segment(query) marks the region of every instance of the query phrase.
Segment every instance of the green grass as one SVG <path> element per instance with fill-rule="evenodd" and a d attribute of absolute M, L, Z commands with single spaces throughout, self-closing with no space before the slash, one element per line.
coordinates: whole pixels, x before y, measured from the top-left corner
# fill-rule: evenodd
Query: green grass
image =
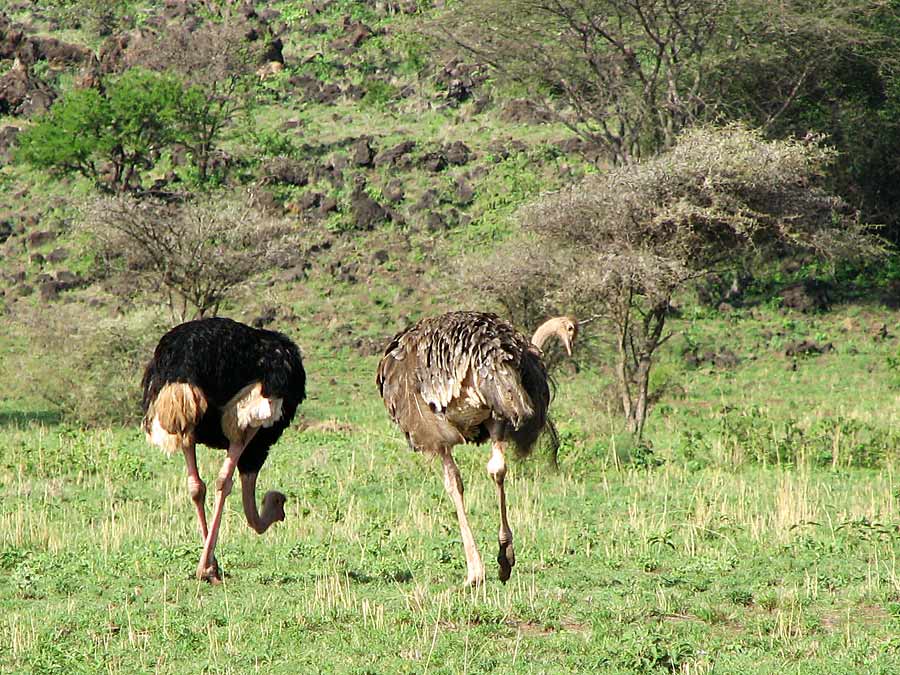
<path fill-rule="evenodd" d="M 731 371 L 683 370 L 675 343 L 661 366 L 683 384 L 652 413 L 647 450 L 630 446 L 598 393 L 602 371 L 560 376 L 554 405 L 563 440 L 558 473 L 540 456 L 512 465 L 507 494 L 519 561 L 507 586 L 495 579 L 497 514 L 493 487 L 484 469 L 486 448 L 458 448 L 472 525 L 488 569 L 488 582 L 478 590 L 461 589 L 465 567 L 455 518 L 435 464 L 408 450 L 398 431 L 389 424 L 371 379 L 375 360 L 325 348 L 307 327 L 300 336 L 310 374 L 310 399 L 302 406 L 302 424 L 282 438 L 261 475 L 261 489 L 281 488 L 289 497 L 287 520 L 259 538 L 245 526 L 236 494 L 229 500 L 218 551 L 227 582 L 215 588 L 192 579 L 200 545 L 184 483 L 183 461 L 152 450 L 136 430 L 86 431 L 54 423 L 46 411 L 6 401 L 0 409 L 0 609 L 0 670 L 12 672 L 123 673 L 571 673 L 891 673 L 900 668 L 900 574 L 898 568 L 897 392 L 884 384 L 896 341 L 868 341 L 865 322 L 892 314 L 850 312 L 793 320 L 792 333 L 833 332 L 836 350 L 788 369 L 780 347 L 756 344 L 756 334 L 785 321 L 778 313 L 679 322 L 695 339 L 757 354 Z M 219 453 L 203 450 L 201 471 L 208 480 L 216 471 Z M 776 447 L 796 452 L 774 459 Z M 854 317 L 856 329 L 838 333 Z"/>
<path fill-rule="evenodd" d="M 309 256 L 309 279 L 281 283 L 278 270 L 265 273 L 230 298 L 222 313 L 248 322 L 265 306 L 279 308 L 275 326 L 300 342 L 309 374 L 309 398 L 262 472 L 260 489 L 282 489 L 288 496 L 287 519 L 259 538 L 245 526 L 237 493 L 230 498 L 217 554 L 227 576 L 222 587 L 211 587 L 192 578 L 201 549 L 180 457 L 169 458 L 148 446 L 136 429 L 81 430 L 41 398 L 50 377 L 79 382 L 78 367 L 90 368 L 91 380 L 138 382 L 118 358 L 83 367 L 73 352 L 88 327 L 108 323 L 116 335 L 139 315 L 128 303 L 92 306 L 91 299 L 107 300 L 100 287 L 67 293 L 58 305 L 7 297 L 9 325 L 0 338 L 0 672 L 21 673 L 742 673 L 900 673 L 900 535 L 898 314 L 866 303 L 811 317 L 785 312 L 772 302 L 719 315 L 685 302 L 652 378 L 665 392 L 652 412 L 644 445 L 621 433 L 606 336 L 593 323 L 584 335 L 599 357 L 559 368 L 553 410 L 562 441 L 558 472 L 542 454 L 511 466 L 507 490 L 518 563 L 507 586 L 496 580 L 496 499 L 483 448 L 458 448 L 470 518 L 487 568 L 488 582 L 478 590 L 461 589 L 465 566 L 456 519 L 435 463 L 408 450 L 398 430 L 390 425 L 374 386 L 375 357 L 361 357 L 355 341 L 379 342 L 410 320 L 452 308 L 490 309 L 454 285 L 458 257 L 485 252 L 515 229 L 515 207 L 592 169 L 581 159 L 562 155 L 551 146 L 569 134 L 561 125 L 510 125 L 499 117 L 503 99 L 526 94 L 485 88 L 496 105 L 477 115 L 473 101 L 449 108 L 427 72 L 419 72 L 423 48 L 401 32 L 407 18 L 373 16 L 371 4 L 342 0 L 309 18 L 307 3 L 285 0 L 273 4 L 295 28 L 286 38 L 287 71 L 262 85 L 254 136 L 238 125 L 223 147 L 244 162 L 240 179 L 252 181 L 259 156 L 292 151 L 310 165 L 326 161 L 349 138 L 370 134 L 379 150 L 413 138 L 415 155 L 461 139 L 474 153 L 471 163 L 439 173 L 383 167 L 364 172 L 374 194 L 396 177 L 407 191 L 402 213 L 429 188 L 451 196 L 455 178 L 466 173 L 475 192 L 469 227 L 429 233 L 418 216 L 368 232 L 348 233 L 344 214 L 309 229 L 310 245 L 327 238 L 331 248 Z M 0 208 L 41 216 L 41 229 L 71 215 L 67 205 L 92 191 L 85 179 L 58 181 L 19 164 L 0 171 Z M 298 72 L 345 85 L 374 83 L 367 103 L 312 104 L 290 90 L 287 79 Z M 18 319 L 45 305 L 48 313 L 74 312 L 66 350 L 45 355 Z M 345 13 L 389 32 L 371 37 L 352 58 L 330 49 Z M 730 348 L 741 360 L 735 368 L 688 367 L 680 353 L 691 346 L 702 352 Z M 834 350 L 818 357 L 787 359 L 785 346 L 802 338 L 833 342 Z M 32 285 L 42 270 L 21 247 L 9 250 L 10 268 L 25 267 Z M 495 163 L 489 149 L 494 141 L 525 141 L 527 150 Z M 348 169 L 342 189 L 323 181 L 306 187 L 347 202 L 354 178 Z M 89 272 L 75 236 L 66 233 L 56 243 L 74 250 L 64 267 Z M 328 269 L 334 263 L 360 265 L 357 283 L 337 282 Z M 134 389 L 86 402 L 101 413 L 135 395 Z M 222 455 L 202 449 L 201 472 L 211 486 Z M 883 321 L 893 337 L 874 340 L 872 327 Z M 331 26 L 322 36 L 301 29 L 310 21 Z M 388 263 L 374 266 L 372 253 L 388 250 Z M 415 93 L 404 100 L 391 95 L 406 85 Z M 302 121 L 298 130 L 281 130 L 292 117 Z M 317 51 L 323 58 L 301 66 L 301 59 Z"/>

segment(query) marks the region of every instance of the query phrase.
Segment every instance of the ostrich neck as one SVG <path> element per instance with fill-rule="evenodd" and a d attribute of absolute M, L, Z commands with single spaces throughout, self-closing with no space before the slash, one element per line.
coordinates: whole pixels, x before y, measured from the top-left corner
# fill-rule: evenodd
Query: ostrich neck
<path fill-rule="evenodd" d="M 246 477 L 242 477 L 242 501 L 246 518 L 252 529 L 260 533 L 268 529 L 274 521 L 274 517 L 264 503 L 262 514 L 260 514 L 257 508 L 255 492 L 257 474 L 247 474 Z"/>
<path fill-rule="evenodd" d="M 557 333 L 557 323 L 555 319 L 550 319 L 539 326 L 535 332 L 531 340 L 534 345 L 543 350 L 545 344 L 549 338 Z"/>

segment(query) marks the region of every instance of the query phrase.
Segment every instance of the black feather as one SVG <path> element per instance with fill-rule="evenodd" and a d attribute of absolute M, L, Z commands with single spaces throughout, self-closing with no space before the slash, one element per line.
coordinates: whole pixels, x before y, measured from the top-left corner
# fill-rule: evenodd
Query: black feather
<path fill-rule="evenodd" d="M 145 370 L 142 381 L 143 397 L 143 410 L 145 414 L 164 386 L 171 383 L 189 383 L 201 389 L 208 402 L 208 409 L 195 428 L 196 442 L 212 447 L 226 449 L 229 443 L 221 427 L 222 407 L 243 388 L 254 382 L 262 382 L 262 396 L 282 398 L 282 417 L 270 427 L 261 427 L 241 455 L 238 467 L 242 473 L 257 472 L 266 460 L 269 447 L 276 442 L 293 419 L 298 406 L 304 399 L 306 378 L 299 348 L 287 337 L 279 332 L 254 328 L 230 319 L 217 317 L 191 321 L 175 327 L 163 336 Z"/>

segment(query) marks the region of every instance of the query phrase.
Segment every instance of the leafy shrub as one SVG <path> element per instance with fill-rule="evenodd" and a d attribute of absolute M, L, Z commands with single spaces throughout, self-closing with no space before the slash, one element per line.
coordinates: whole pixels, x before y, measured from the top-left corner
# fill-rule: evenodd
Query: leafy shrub
<path fill-rule="evenodd" d="M 732 457 L 762 464 L 790 465 L 807 464 L 836 468 L 876 468 L 896 459 L 896 449 L 900 443 L 900 434 L 854 419 L 839 417 L 819 420 L 805 428 L 793 419 L 773 423 L 764 410 L 755 405 L 745 409 L 725 408 L 717 414 L 717 432 L 723 446 L 732 452 Z"/>
<path fill-rule="evenodd" d="M 28 373 L 33 392 L 59 411 L 64 420 L 87 426 L 106 426 L 135 423 L 140 415 L 140 379 L 143 368 L 164 328 L 154 316 L 140 315 L 91 321 L 85 320 L 84 309 L 71 305 L 54 305 L 52 309 L 36 311 L 19 324 L 29 349 L 9 356 L 9 368 Z"/>
<path fill-rule="evenodd" d="M 101 190 L 121 192 L 140 187 L 142 176 L 151 168 L 158 153 L 177 139 L 177 103 L 184 92 L 181 83 L 173 77 L 138 69 L 133 69 L 105 81 L 103 89 L 76 89 L 69 92 L 19 136 L 18 158 L 38 168 L 61 174 L 78 173 L 90 179 Z"/>
<path fill-rule="evenodd" d="M 164 294 L 174 318 L 182 320 L 216 314 L 221 302 L 238 286 L 282 256 L 291 254 L 291 229 L 288 223 L 269 218 L 253 207 L 213 196 L 206 199 L 179 204 L 119 197 L 101 199 L 90 205 L 83 223 L 103 263 L 101 273 L 113 278 L 115 292 L 128 298 L 136 290 L 153 294 L 155 302 L 159 302 L 159 292 Z"/>

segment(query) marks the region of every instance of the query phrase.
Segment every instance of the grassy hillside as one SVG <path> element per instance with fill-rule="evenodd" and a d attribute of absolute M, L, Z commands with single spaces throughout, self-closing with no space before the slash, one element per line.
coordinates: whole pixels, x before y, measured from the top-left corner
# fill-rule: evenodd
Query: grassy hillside
<path fill-rule="evenodd" d="M 427 3 L 326 1 L 257 4 L 280 13 L 263 20 L 282 39 L 284 67 L 259 81 L 253 123 L 241 119 L 222 147 L 232 163 L 223 187 L 294 225 L 303 237 L 282 266 L 262 270 L 228 299 L 220 313 L 282 330 L 302 345 L 309 398 L 261 473 L 262 487 L 287 493 L 287 519 L 260 538 L 244 526 L 236 493 L 229 499 L 217 555 L 227 576 L 218 588 L 194 580 L 200 545 L 180 457 L 169 458 L 147 445 L 134 422 L 141 365 L 172 320 L 163 294 L 125 298 L 100 274 L 79 222 L 81 204 L 95 192 L 83 178 L 57 179 L 13 161 L 0 168 L 0 326 L 0 672 L 43 673 L 889 673 L 900 671 L 900 523 L 897 480 L 900 402 L 899 317 L 883 284 L 832 282 L 832 307 L 802 313 L 779 300 L 781 286 L 810 277 L 810 267 L 761 279 L 742 305 L 714 309 L 685 296 L 670 323 L 675 332 L 652 375 L 658 395 L 641 445 L 625 434 L 612 383 L 609 337 L 596 322 L 586 326 L 573 361 L 558 364 L 553 412 L 560 434 L 559 469 L 553 469 L 545 450 L 511 466 L 507 492 L 519 563 L 505 586 L 495 578 L 496 503 L 483 446 L 457 449 L 472 526 L 487 567 L 488 582 L 478 590 L 461 589 L 466 570 L 457 525 L 436 464 L 410 450 L 388 419 L 374 385 L 375 365 L 386 338 L 414 319 L 452 308 L 488 308 L 460 282 L 466 257 L 488 252 L 514 230 L 516 206 L 598 169 L 575 152 L 567 130 L 529 116 L 525 93 L 499 89 L 482 72 L 439 59 L 406 29 L 431 11 Z M 17 2 L 6 13 L 32 35 L 49 36 L 96 50 L 112 34 L 204 14 L 198 3 L 127 2 L 111 12 L 102 2 Z M 79 69 L 44 60 L 31 71 L 61 92 L 72 86 Z M 375 222 L 359 225 L 353 199 L 361 192 L 386 210 Z M 273 180 L 270 161 L 288 157 L 307 181 Z M 188 168 L 166 158 L 152 177 L 181 176 L 175 186 L 191 185 Z M 201 450 L 201 473 L 208 481 L 217 471 L 220 453 Z M 34 118 L 9 112 L 0 123 L 25 129 Z M 377 157 L 407 141 L 415 144 L 393 161 Z M 472 90 L 460 101 L 451 93 L 464 84 Z"/>

